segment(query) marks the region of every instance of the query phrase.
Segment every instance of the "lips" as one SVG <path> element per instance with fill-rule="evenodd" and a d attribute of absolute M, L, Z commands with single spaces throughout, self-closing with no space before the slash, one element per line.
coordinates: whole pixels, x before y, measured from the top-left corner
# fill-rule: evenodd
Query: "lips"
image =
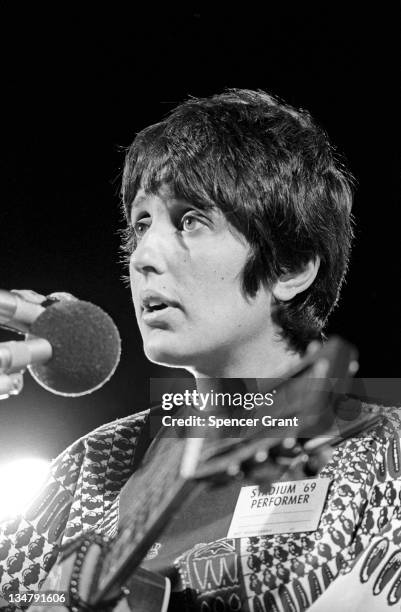
<path fill-rule="evenodd" d="M 179 303 L 172 299 L 168 296 L 162 293 L 148 289 L 140 294 L 140 298 L 141 310 L 143 315 L 149 315 L 157 313 L 161 313 L 169 308 L 179 308 Z"/>

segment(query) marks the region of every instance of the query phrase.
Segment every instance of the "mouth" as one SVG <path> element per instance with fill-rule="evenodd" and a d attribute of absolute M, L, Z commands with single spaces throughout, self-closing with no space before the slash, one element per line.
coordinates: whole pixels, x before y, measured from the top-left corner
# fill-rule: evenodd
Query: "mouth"
<path fill-rule="evenodd" d="M 162 319 L 166 313 L 171 312 L 172 309 L 180 307 L 177 303 L 161 295 L 146 293 L 141 297 L 141 308 L 142 318 L 147 322 Z"/>
<path fill-rule="evenodd" d="M 150 298 L 145 298 L 142 302 L 142 309 L 144 313 L 150 313 L 159 312 L 166 309 L 171 305 L 169 302 L 156 298 L 152 298 L 148 297 Z"/>

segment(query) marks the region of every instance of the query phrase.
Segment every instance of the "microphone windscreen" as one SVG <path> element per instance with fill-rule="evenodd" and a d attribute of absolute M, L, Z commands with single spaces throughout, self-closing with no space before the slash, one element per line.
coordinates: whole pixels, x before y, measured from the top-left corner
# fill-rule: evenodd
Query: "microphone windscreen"
<path fill-rule="evenodd" d="M 47 307 L 31 326 L 30 333 L 45 339 L 51 344 L 53 351 L 52 357 L 46 364 L 36 364 L 29 366 L 30 372 L 36 381 L 49 391 L 60 395 L 75 396 L 87 394 L 101 387 L 113 374 L 118 364 L 121 351 L 121 341 L 118 330 L 112 319 L 101 308 L 91 303 L 79 300 L 74 301 L 61 301 Z"/>

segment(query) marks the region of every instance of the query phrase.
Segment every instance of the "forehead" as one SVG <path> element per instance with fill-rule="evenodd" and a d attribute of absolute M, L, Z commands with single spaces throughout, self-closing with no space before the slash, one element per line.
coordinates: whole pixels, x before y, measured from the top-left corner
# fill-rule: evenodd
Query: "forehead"
<path fill-rule="evenodd" d="M 145 191 L 145 189 L 141 187 L 137 192 L 130 206 L 129 211 L 129 217 L 132 217 L 135 213 L 135 211 L 145 206 L 149 205 L 156 199 L 161 202 L 167 206 L 179 201 L 172 190 L 166 185 L 161 185 L 157 191 Z"/>
<path fill-rule="evenodd" d="M 175 194 L 172 188 L 166 184 L 162 183 L 157 190 L 153 191 L 146 190 L 141 186 L 138 190 L 131 204 L 131 208 L 137 207 L 144 202 L 148 201 L 157 195 L 161 199 L 165 200 L 170 199 L 176 198 Z"/>

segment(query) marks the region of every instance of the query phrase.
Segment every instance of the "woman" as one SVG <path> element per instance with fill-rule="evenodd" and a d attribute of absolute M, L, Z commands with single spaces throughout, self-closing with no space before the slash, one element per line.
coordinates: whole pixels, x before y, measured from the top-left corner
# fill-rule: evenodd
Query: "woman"
<path fill-rule="evenodd" d="M 322 339 L 326 322 L 337 301 L 348 263 L 352 235 L 350 178 L 337 160 L 326 137 L 306 112 L 297 111 L 262 92 L 234 90 L 206 99 L 192 99 L 176 108 L 167 119 L 140 132 L 127 154 L 122 189 L 124 209 L 127 217 L 126 246 L 134 306 L 147 357 L 155 363 L 188 369 L 196 379 L 199 393 L 212 393 L 218 380 L 280 377 L 297 367 L 310 341 Z M 151 549 L 143 566 L 170 576 L 174 592 L 169 610 L 260 610 L 307 609 L 335 584 L 340 572 L 349 572 L 359 554 L 384 530 L 397 525 L 399 445 L 384 463 L 391 425 L 381 427 L 342 443 L 321 471 L 318 479 L 328 479 L 328 491 L 321 501 L 320 517 L 315 528 L 291 531 L 286 520 L 275 534 L 228 536 L 241 485 L 236 483 L 194 497 L 183 507 Z M 152 414 L 148 411 L 104 426 L 75 443 L 56 460 L 47 489 L 23 517 L 5 525 L 3 533 L 3 593 L 41 586 L 61 547 L 83 533 L 95 530 L 114 536 L 130 516 L 140 491 L 158 475 L 173 443 L 163 427 L 152 441 Z"/>

